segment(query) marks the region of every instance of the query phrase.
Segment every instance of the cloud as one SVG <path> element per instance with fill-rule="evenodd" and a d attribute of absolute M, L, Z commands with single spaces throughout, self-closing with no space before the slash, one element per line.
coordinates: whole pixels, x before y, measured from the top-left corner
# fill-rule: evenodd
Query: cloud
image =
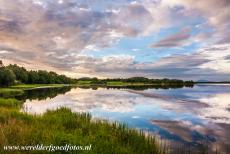
<path fill-rule="evenodd" d="M 90 112 L 91 110 L 96 108 L 103 111 L 109 112 L 126 113 L 131 112 L 135 110 L 135 105 L 142 101 L 142 98 L 134 99 L 132 99 L 136 96 L 135 94 L 131 94 L 125 91 L 121 92 L 120 90 L 112 90 L 112 91 L 104 89 L 96 90 L 97 91 L 90 89 L 81 89 L 77 88 L 79 89 L 74 89 L 67 93 L 66 92 L 66 96 L 61 95 L 56 97 L 49 101 L 45 100 L 41 101 L 40 99 L 39 103 L 37 100 L 30 101 L 28 100 L 24 103 L 23 108 L 24 111 L 30 113 L 36 114 L 40 114 L 44 113 L 48 110 L 54 110 L 61 107 L 65 107 L 69 108 L 74 112 Z M 91 95 L 88 95 L 90 91 Z M 111 99 L 115 101 L 110 101 Z M 94 100 L 97 99 L 97 101 Z"/>
<path fill-rule="evenodd" d="M 183 29 L 177 33 L 167 37 L 166 38 L 159 41 L 153 44 L 151 47 L 155 48 L 164 47 L 174 47 L 183 46 L 186 41 L 190 38 L 190 30 L 188 28 L 184 28 L 186 29 Z"/>
<path fill-rule="evenodd" d="M 208 48 L 201 49 L 194 53 L 186 55 L 173 55 L 166 57 L 150 62 L 140 62 L 136 61 L 134 56 L 128 55 L 113 55 L 96 58 L 92 56 L 83 55 L 79 55 L 75 56 L 73 61 L 77 61 L 73 66 L 73 70 L 81 73 L 86 74 L 94 75 L 104 77 L 123 77 L 140 76 L 144 76 L 152 78 L 163 78 L 165 77 L 170 78 L 191 79 L 195 80 L 204 79 L 217 81 L 220 80 L 228 80 L 229 73 L 229 63 L 226 59 L 230 54 L 228 46 L 219 45 Z M 219 55 L 214 53 L 219 52 Z"/>
<path fill-rule="evenodd" d="M 72 0 L 59 1 L 47 0 L 0 0 L 0 57 L 7 63 L 17 63 L 30 69 L 42 69 L 51 70 L 77 77 L 82 76 L 118 77 L 120 76 L 125 77 L 138 75 L 142 76 L 155 77 L 190 78 L 196 79 L 198 78 L 223 79 L 227 78 L 229 67 L 229 63 L 226 58 L 230 50 L 225 49 L 221 50 L 219 46 L 227 46 L 229 42 L 229 1 L 225 0 L 220 2 L 217 0 L 203 1 L 195 4 L 192 0 L 177 0 L 173 1 L 167 0 L 146 0 L 142 1 L 118 0 L 113 1 L 99 0 L 80 1 Z M 142 62 L 144 58 L 138 56 L 137 48 L 144 52 L 146 48 L 132 47 L 133 51 L 133 55 L 109 53 L 95 57 L 86 55 L 87 52 L 99 52 L 103 49 L 115 46 L 122 38 L 141 39 L 145 39 L 154 38 L 155 42 L 151 47 L 155 48 L 182 47 L 190 43 L 196 42 L 210 46 L 219 47 L 216 49 L 210 49 L 201 52 L 199 48 L 194 54 L 172 55 L 154 61 Z M 180 31 L 160 40 L 159 39 L 160 32 L 169 28 L 181 29 Z M 190 33 L 197 31 L 195 35 Z M 210 76 L 210 74 L 215 74 L 215 76 Z"/>
<path fill-rule="evenodd" d="M 61 3 L 57 1 L 43 0 L 45 1 L 35 0 L 24 0 L 15 2 L 11 0 L 0 0 L 0 7 L 1 12 L 0 17 L 0 46 L 16 51 L 15 54 L 15 58 L 5 53 L 4 58 L 17 61 L 19 56 L 21 61 L 31 61 L 44 64 L 55 68 L 62 69 L 65 64 L 67 68 L 72 65 L 68 63 L 69 60 L 60 59 L 60 57 L 64 57 L 71 58 L 72 55 L 79 54 L 88 50 L 93 50 L 108 47 L 116 43 L 120 38 L 127 37 L 135 37 L 143 34 L 145 30 L 153 21 L 151 13 L 140 3 L 129 3 L 128 1 L 119 6 L 109 7 L 110 3 L 106 1 L 100 2 L 105 8 L 99 10 L 95 8 L 99 4 L 83 2 L 79 2 L 72 0 L 68 0 Z M 25 56 L 21 56 L 22 52 L 31 52 L 27 55 L 34 54 L 33 58 Z"/>
<path fill-rule="evenodd" d="M 205 0 L 201 1 L 198 3 L 194 3 L 194 1 L 192 0 L 173 0 L 175 1 L 167 0 L 162 0 L 163 5 L 169 6 L 171 8 L 178 8 L 182 7 L 181 11 L 182 9 L 183 14 L 180 15 L 186 14 L 190 15 L 186 17 L 191 17 L 202 18 L 206 22 L 206 26 L 204 27 L 208 28 L 210 25 L 213 29 L 213 33 L 214 33 L 213 37 L 214 38 L 220 41 L 217 42 L 222 42 L 221 40 L 227 37 L 226 33 L 229 33 L 230 17 L 230 11 L 229 13 L 230 8 L 230 4 L 229 0 L 222 0 L 221 2 L 218 0 Z M 181 20 L 181 19 L 178 15 L 177 17 Z"/>
<path fill-rule="evenodd" d="M 225 57 L 225 60 L 230 60 L 230 55 L 229 55 Z"/>
<path fill-rule="evenodd" d="M 32 63 L 28 63 L 26 67 L 33 67 L 35 68 L 47 66 L 53 66 L 59 70 L 64 70 L 68 72 L 77 72 L 70 76 L 80 76 L 78 77 L 87 76 L 110 77 L 125 77 L 140 76 L 144 76 L 152 78 L 177 78 L 189 80 L 191 79 L 196 80 L 204 79 L 217 81 L 220 80 L 228 80 L 230 74 L 229 70 L 229 62 L 227 58 L 230 54 L 228 46 L 219 46 L 221 45 L 202 49 L 193 54 L 185 55 L 173 55 L 166 57 L 150 62 L 140 62 L 136 61 L 134 56 L 128 55 L 112 55 L 100 57 L 96 57 L 85 55 L 73 54 L 59 55 L 55 53 L 49 53 L 47 56 L 49 61 L 42 60 L 44 61 L 40 65 Z M 13 58 L 21 59 L 28 54 L 21 52 L 21 57 L 19 56 L 15 57 L 14 51 L 11 51 L 11 53 L 4 53 L 5 56 Z M 32 53 L 31 58 L 35 57 Z M 59 62 L 55 61 L 59 58 Z M 217 52 L 220 54 L 215 54 Z"/>
<path fill-rule="evenodd" d="M 221 39 L 216 43 L 219 44 L 229 44 L 230 42 L 230 33 L 229 29 L 224 31 L 225 34 L 222 35 L 225 37 L 221 37 Z"/>
<path fill-rule="evenodd" d="M 172 120 L 174 121 L 166 120 L 151 120 L 151 123 L 160 127 L 170 133 L 179 136 L 183 141 L 192 142 L 197 142 L 199 145 L 202 140 L 209 144 L 209 148 L 211 152 L 215 152 L 217 147 L 225 152 L 227 152 L 228 151 L 229 143 L 225 141 L 229 140 L 228 133 L 228 125 L 226 124 L 218 124 L 212 123 L 200 124 L 196 124 L 191 121 L 178 121 Z M 197 136 L 194 136 L 194 134 L 199 134 L 199 138 L 197 141 Z M 214 138 L 207 138 L 207 136 L 211 136 Z M 215 138 L 219 138 L 216 141 Z"/>
<path fill-rule="evenodd" d="M 214 25 L 221 24 L 219 23 L 224 24 L 229 22 L 229 12 L 230 2 L 227 0 L 222 0 L 221 2 L 217 0 L 205 0 L 198 3 L 194 3 L 194 1 L 190 0 L 176 0 L 172 1 L 168 0 L 162 0 L 162 3 L 171 7 L 181 6 L 185 8 L 185 9 L 189 9 L 190 11 L 194 10 L 199 11 L 200 15 L 207 17 L 209 23 Z"/>
<path fill-rule="evenodd" d="M 214 47 L 212 47 L 206 48 L 200 51 L 203 54 L 201 55 L 205 57 L 210 60 L 208 61 L 210 62 L 205 63 L 201 65 L 200 64 L 200 68 L 205 69 L 209 69 L 216 70 L 214 71 L 218 73 L 229 74 L 230 72 L 230 64 L 228 59 L 226 59 L 230 54 L 230 46 L 228 45 L 214 45 Z M 228 80 L 227 78 L 226 80 Z"/>

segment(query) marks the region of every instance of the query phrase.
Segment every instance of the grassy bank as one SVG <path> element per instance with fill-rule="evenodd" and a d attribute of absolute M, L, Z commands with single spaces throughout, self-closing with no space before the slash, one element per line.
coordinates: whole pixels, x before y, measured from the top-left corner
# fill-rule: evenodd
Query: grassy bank
<path fill-rule="evenodd" d="M 175 83 L 176 84 L 170 83 L 171 84 L 164 83 L 160 83 L 159 81 L 159 83 L 143 82 L 130 82 L 114 81 L 110 81 L 103 83 L 97 82 L 99 83 L 95 82 L 96 83 L 89 81 L 79 81 L 75 84 L 71 84 L 74 85 L 89 85 L 87 86 L 94 85 L 110 86 L 133 86 L 131 85 L 136 86 L 152 85 L 154 86 L 155 85 L 169 86 L 174 85 L 181 85 L 183 84 L 179 84 Z"/>
<path fill-rule="evenodd" d="M 77 153 L 107 154 L 111 153 L 118 154 L 126 153 L 135 154 L 145 154 L 158 153 L 159 149 L 155 143 L 155 139 L 151 137 L 147 137 L 142 133 L 132 129 L 129 129 L 125 126 L 121 124 L 115 123 L 110 123 L 103 121 L 92 121 L 90 114 L 83 114 L 73 113 L 68 109 L 63 108 L 55 111 L 49 111 L 45 114 L 41 116 L 37 115 L 30 115 L 23 113 L 19 112 L 20 106 L 23 103 L 15 99 L 6 99 L 0 98 L 0 153 L 7 153 L 2 149 L 6 145 L 35 145 L 39 144 L 48 145 L 52 144 L 55 145 L 63 145 L 67 144 L 76 145 L 91 145 L 93 150 L 87 151 L 77 151 Z M 26 151 L 16 151 L 19 153 L 23 153 Z M 41 151 L 34 152 L 32 153 L 41 153 Z M 8 153 L 12 153 L 12 151 L 8 151 Z"/>
<path fill-rule="evenodd" d="M 0 87 L 0 99 L 1 97 L 4 98 L 13 98 L 17 96 L 23 95 L 25 89 L 26 90 L 32 89 L 47 88 L 57 88 L 67 86 L 71 86 L 67 84 L 18 84 L 20 85 L 15 85 L 8 87 Z"/>
<path fill-rule="evenodd" d="M 58 87 L 69 86 L 69 84 L 18 84 L 20 85 L 16 85 L 9 87 L 12 89 L 27 89 L 42 88 L 53 88 Z"/>
<path fill-rule="evenodd" d="M 6 98 L 10 98 L 21 95 L 23 94 L 23 90 L 22 89 L 18 89 L 6 88 L 0 88 L 0 97 Z"/>

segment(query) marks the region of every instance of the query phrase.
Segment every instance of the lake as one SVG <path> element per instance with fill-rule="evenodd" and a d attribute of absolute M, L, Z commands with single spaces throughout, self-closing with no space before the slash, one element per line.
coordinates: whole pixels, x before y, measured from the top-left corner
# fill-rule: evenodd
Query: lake
<path fill-rule="evenodd" d="M 38 89 L 26 91 L 24 96 L 20 96 L 25 102 L 21 110 L 31 114 L 42 114 L 49 110 L 54 110 L 61 107 L 65 107 L 69 108 L 74 112 L 88 112 L 92 114 L 93 118 L 98 119 L 103 119 L 125 123 L 130 127 L 140 129 L 156 135 L 164 139 L 191 146 L 198 146 L 204 144 L 208 146 L 213 150 L 217 149 L 223 152 L 230 153 L 230 85 L 217 85 L 199 84 L 191 88 L 188 87 L 167 89 L 155 88 L 123 89 L 109 88 L 71 88 L 69 87 L 52 89 Z"/>

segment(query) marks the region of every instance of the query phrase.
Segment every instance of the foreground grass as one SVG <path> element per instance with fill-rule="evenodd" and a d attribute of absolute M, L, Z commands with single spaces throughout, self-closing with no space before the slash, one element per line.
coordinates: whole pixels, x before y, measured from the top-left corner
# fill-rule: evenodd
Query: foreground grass
<path fill-rule="evenodd" d="M 19 109 L 22 102 L 15 99 L 6 99 L 0 98 L 0 153 L 8 153 L 2 149 L 4 145 L 35 145 L 39 144 L 48 145 L 52 144 L 55 145 L 63 145 L 67 144 L 76 145 L 92 145 L 92 150 L 88 151 L 76 151 L 71 153 L 107 154 L 149 154 L 160 153 L 159 149 L 156 145 L 155 139 L 151 137 L 147 137 L 142 133 L 133 129 L 129 129 L 124 125 L 116 123 L 109 123 L 105 121 L 92 121 L 89 114 L 72 113 L 69 109 L 62 108 L 55 111 L 49 111 L 45 114 L 41 116 L 29 115 L 19 112 Z M 17 151 L 17 153 L 23 153 L 26 151 Z M 33 151 L 33 153 L 42 153 L 39 151 Z M 12 154 L 12 150 L 7 152 Z"/>

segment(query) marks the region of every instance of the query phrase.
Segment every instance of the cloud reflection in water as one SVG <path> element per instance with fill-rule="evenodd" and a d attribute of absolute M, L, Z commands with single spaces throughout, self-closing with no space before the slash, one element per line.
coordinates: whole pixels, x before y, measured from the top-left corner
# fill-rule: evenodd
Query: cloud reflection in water
<path fill-rule="evenodd" d="M 156 131 L 156 129 L 161 129 L 166 131 L 170 134 L 173 134 L 178 136 L 187 142 L 196 142 L 198 143 L 204 140 L 207 140 L 211 143 L 216 143 L 216 146 L 221 145 L 226 149 L 229 145 L 228 141 L 230 140 L 229 135 L 230 114 L 229 109 L 230 101 L 230 93 L 204 93 L 195 96 L 199 98 L 182 98 L 176 94 L 172 95 L 162 94 L 152 91 L 138 91 L 130 90 L 104 89 L 100 88 L 97 90 L 76 88 L 68 92 L 64 95 L 60 95 L 52 99 L 26 101 L 23 106 L 23 111 L 33 114 L 42 114 L 49 110 L 54 110 L 61 107 L 65 107 L 69 108 L 74 112 L 90 112 L 95 117 L 112 119 L 130 124 L 133 127 L 150 130 L 160 133 L 162 131 Z M 205 89 L 207 87 L 200 87 Z"/>

